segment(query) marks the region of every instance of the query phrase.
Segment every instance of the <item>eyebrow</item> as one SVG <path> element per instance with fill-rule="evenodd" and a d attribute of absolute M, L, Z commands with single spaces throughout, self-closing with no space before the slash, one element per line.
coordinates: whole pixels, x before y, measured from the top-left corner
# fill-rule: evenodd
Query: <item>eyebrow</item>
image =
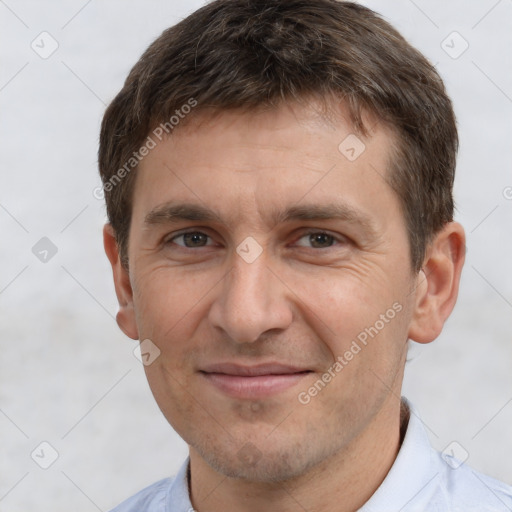
<path fill-rule="evenodd" d="M 295 205 L 281 211 L 274 210 L 271 214 L 271 224 L 274 226 L 281 223 L 300 220 L 306 221 L 327 220 L 340 220 L 358 225 L 370 234 L 375 234 L 377 230 L 373 221 L 367 214 L 348 205 L 334 203 L 322 205 Z M 220 224 L 224 223 L 222 217 L 212 210 L 200 204 L 167 202 L 151 210 L 145 217 L 144 224 L 147 229 L 155 225 L 176 223 L 182 221 L 216 222 Z"/>
<path fill-rule="evenodd" d="M 221 223 L 222 219 L 213 211 L 203 206 L 189 203 L 183 203 L 177 204 L 170 202 L 161 205 L 152 210 L 145 216 L 144 225 L 148 226 L 178 222 L 183 220 L 196 221 L 213 221 Z"/>
<path fill-rule="evenodd" d="M 365 214 L 348 205 L 342 204 L 334 204 L 318 205 L 313 205 L 293 206 L 274 216 L 277 223 L 295 220 L 328 220 L 333 219 L 342 220 L 364 224 L 372 224 L 370 218 Z"/>

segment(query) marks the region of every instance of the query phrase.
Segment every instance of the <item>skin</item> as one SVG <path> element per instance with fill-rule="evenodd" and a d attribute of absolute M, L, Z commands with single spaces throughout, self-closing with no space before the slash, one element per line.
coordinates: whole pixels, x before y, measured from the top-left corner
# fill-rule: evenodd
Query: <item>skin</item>
<path fill-rule="evenodd" d="M 289 103 L 271 111 L 254 113 L 224 112 L 212 120 L 203 114 L 158 144 L 140 164 L 136 181 L 128 251 L 130 270 L 123 269 L 110 224 L 104 227 L 104 247 L 111 263 L 120 308 L 116 320 L 125 334 L 134 339 L 150 339 L 162 352 L 145 370 L 152 392 L 165 417 L 190 447 L 192 504 L 197 511 L 271 510 L 350 511 L 361 507 L 380 485 L 395 460 L 400 444 L 400 395 L 408 338 L 424 344 L 435 340 L 455 304 L 464 257 L 464 231 L 458 223 L 448 223 L 429 245 L 421 272 L 412 271 L 406 227 L 398 198 L 385 180 L 394 133 L 367 114 L 366 120 L 371 129 L 362 155 L 350 162 L 337 147 L 353 130 L 341 107 L 334 119 L 321 116 L 313 100 L 309 106 Z M 217 389 L 201 372 L 209 363 L 230 362 L 248 366 L 272 361 L 310 370 L 288 389 L 263 397 L 232 397 Z M 349 348 L 360 333 L 377 322 L 395 303 L 402 307 L 352 359 L 305 405 L 298 400 Z M 204 206 L 217 213 L 219 220 L 176 220 L 145 225 L 147 213 L 170 201 Z M 324 206 L 330 203 L 352 208 L 352 217 L 274 222 L 273 214 L 294 206 Z M 254 237 L 263 252 L 250 264 L 235 250 L 248 237 Z M 201 234 L 184 239 L 183 229 Z"/>

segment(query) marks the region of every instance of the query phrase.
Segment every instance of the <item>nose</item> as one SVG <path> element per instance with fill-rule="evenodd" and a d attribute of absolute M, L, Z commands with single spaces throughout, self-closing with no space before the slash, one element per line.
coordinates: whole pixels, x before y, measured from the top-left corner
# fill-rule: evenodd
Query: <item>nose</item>
<path fill-rule="evenodd" d="M 268 331 L 286 329 L 291 324 L 293 315 L 290 302 L 287 298 L 287 287 L 279 278 L 278 273 L 270 267 L 268 260 L 263 254 L 250 264 L 237 254 L 234 254 L 232 268 L 223 281 L 216 297 L 210 308 L 209 315 L 209 320 L 213 326 L 224 331 L 230 339 L 240 344 L 253 343 L 259 340 Z"/>

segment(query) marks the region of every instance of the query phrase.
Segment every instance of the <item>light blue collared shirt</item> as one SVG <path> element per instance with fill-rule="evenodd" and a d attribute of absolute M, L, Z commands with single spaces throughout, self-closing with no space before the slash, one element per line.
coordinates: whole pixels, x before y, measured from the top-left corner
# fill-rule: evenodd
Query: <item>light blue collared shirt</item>
<path fill-rule="evenodd" d="M 397 457 L 383 482 L 365 505 L 359 510 L 362 512 L 512 512 L 512 487 L 475 471 L 452 456 L 442 455 L 431 447 L 424 427 L 417 413 L 405 398 L 404 402 L 411 412 L 405 436 Z M 110 512 L 194 512 L 189 495 L 187 478 L 189 461 L 188 457 L 174 479 L 164 479 L 144 489 L 115 508 Z"/>

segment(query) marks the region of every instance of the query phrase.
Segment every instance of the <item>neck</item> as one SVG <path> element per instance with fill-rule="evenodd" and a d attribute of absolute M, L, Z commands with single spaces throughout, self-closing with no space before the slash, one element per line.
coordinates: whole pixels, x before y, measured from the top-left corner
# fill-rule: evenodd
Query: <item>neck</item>
<path fill-rule="evenodd" d="M 365 430 L 346 447 L 322 462 L 305 474 L 292 480 L 276 483 L 253 482 L 227 477 L 213 470 L 191 446 L 190 451 L 190 493 L 193 506 L 199 512 L 215 512 L 220 510 L 228 512 L 243 510 L 249 512 L 265 510 L 273 512 L 283 512 L 293 510 L 307 510 L 311 512 L 329 511 L 346 512 L 356 511 L 370 498 L 384 480 L 398 453 L 408 417 L 396 397 L 390 395 L 386 403 Z"/>

